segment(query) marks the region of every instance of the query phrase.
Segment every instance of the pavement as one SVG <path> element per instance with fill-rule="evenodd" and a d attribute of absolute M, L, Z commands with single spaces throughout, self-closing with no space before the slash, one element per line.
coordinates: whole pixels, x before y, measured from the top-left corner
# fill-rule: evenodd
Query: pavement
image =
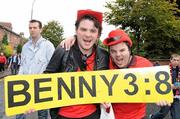
<path fill-rule="evenodd" d="M 8 117 L 5 115 L 4 104 L 5 104 L 4 101 L 4 82 L 3 78 L 6 76 L 10 75 L 10 71 L 6 71 L 4 72 L 0 72 L 0 119 L 15 119 L 15 116 Z M 159 109 L 160 108 L 155 105 L 157 104 L 147 104 L 147 108 L 146 112 L 147 110 L 147 115 L 157 112 Z M 32 114 L 27 116 L 27 119 L 37 119 L 37 114 L 36 112 Z M 165 119 L 171 119 L 170 114 L 168 114 Z"/>

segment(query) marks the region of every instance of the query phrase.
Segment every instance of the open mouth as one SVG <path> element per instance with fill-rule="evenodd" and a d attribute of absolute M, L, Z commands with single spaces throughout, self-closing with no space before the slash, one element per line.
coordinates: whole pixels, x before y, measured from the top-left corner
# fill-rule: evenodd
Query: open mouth
<path fill-rule="evenodd" d="M 87 40 L 83 39 L 84 43 L 88 45 L 90 44 L 92 40 Z"/>

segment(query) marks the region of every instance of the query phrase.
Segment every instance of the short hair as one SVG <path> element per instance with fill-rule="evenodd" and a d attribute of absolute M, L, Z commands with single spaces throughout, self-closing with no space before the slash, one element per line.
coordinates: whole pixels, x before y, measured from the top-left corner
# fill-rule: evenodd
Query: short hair
<path fill-rule="evenodd" d="M 78 20 L 77 20 L 75 24 L 76 30 L 78 29 L 79 25 L 82 20 L 88 20 L 93 21 L 95 26 L 98 30 L 99 38 L 101 36 L 102 28 L 102 27 L 98 20 L 94 17 L 90 15 L 85 15 L 82 17 Z"/>
<path fill-rule="evenodd" d="M 171 59 L 176 58 L 180 56 L 180 55 L 175 53 L 173 54 L 172 54 L 170 59 L 173 60 Z"/>
<path fill-rule="evenodd" d="M 133 55 L 132 49 L 129 43 L 128 42 L 124 42 L 126 45 L 130 53 L 130 55 Z M 110 47 L 112 46 L 108 46 L 108 51 L 110 51 Z"/>
<path fill-rule="evenodd" d="M 39 25 L 40 30 L 42 27 L 42 23 L 38 20 L 33 19 L 29 21 L 29 23 L 33 23 L 37 22 Z"/>

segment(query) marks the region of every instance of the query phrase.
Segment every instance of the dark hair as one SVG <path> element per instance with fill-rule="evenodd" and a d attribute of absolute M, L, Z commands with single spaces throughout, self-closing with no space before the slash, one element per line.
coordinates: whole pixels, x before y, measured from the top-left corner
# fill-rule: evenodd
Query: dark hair
<path fill-rule="evenodd" d="M 38 20 L 33 19 L 29 21 L 29 23 L 33 23 L 37 22 L 39 25 L 40 30 L 42 27 L 42 23 Z"/>
<path fill-rule="evenodd" d="M 132 48 L 131 48 L 129 43 L 128 42 L 124 42 L 128 48 L 128 49 L 130 53 L 130 55 L 133 55 Z M 108 48 L 108 51 L 110 51 L 110 45 Z"/>
<path fill-rule="evenodd" d="M 87 20 L 93 21 L 95 26 L 98 30 L 99 38 L 101 36 L 102 28 L 101 24 L 100 24 L 96 18 L 90 15 L 84 15 L 84 16 L 80 18 L 80 19 L 76 21 L 75 25 L 76 29 L 77 30 L 81 21 L 84 20 L 89 19 Z"/>

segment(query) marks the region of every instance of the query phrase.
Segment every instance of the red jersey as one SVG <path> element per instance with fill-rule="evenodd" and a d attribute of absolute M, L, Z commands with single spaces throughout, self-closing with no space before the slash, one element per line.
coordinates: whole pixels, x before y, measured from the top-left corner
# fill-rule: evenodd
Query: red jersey
<path fill-rule="evenodd" d="M 112 106 L 114 111 L 115 119 L 141 119 L 145 116 L 146 112 L 146 104 L 144 103 L 113 103 Z M 132 60 L 128 68 L 134 68 L 149 67 L 153 66 L 151 62 L 148 60 L 142 57 L 138 56 L 134 56 L 132 59 Z M 115 69 L 118 68 L 114 66 L 111 60 L 110 63 L 110 69 Z"/>
<path fill-rule="evenodd" d="M 60 115 L 65 116 L 63 117 L 74 118 L 80 118 L 85 117 L 89 115 L 90 115 L 96 111 L 96 105 L 94 104 L 85 104 L 81 105 L 77 105 L 64 107 L 61 107 L 58 113 Z M 86 70 L 89 71 L 93 71 L 94 67 L 95 52 L 87 58 L 86 62 L 87 66 L 86 64 Z M 80 71 L 80 69 L 77 70 Z"/>

